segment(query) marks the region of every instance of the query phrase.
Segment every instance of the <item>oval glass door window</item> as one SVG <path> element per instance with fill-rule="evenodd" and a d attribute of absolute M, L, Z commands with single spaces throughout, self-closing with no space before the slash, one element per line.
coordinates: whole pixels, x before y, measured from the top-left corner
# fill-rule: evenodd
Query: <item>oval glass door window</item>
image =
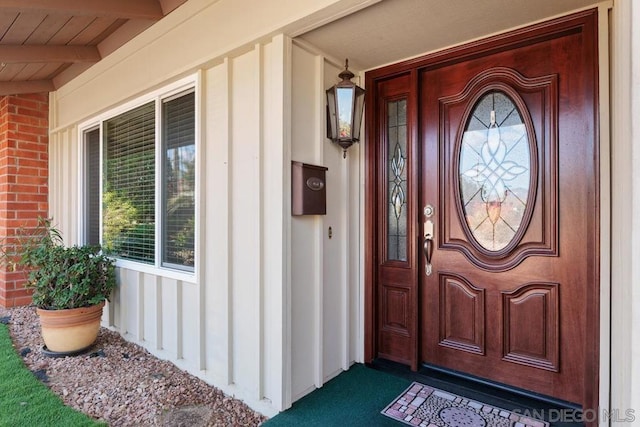
<path fill-rule="evenodd" d="M 520 112 L 511 98 L 503 91 L 493 91 L 487 93 L 478 100 L 468 118 L 460 147 L 459 164 L 459 181 L 462 206 L 467 225 L 472 236 L 481 247 L 490 252 L 498 252 L 509 246 L 521 227 L 527 206 L 531 179 L 531 153 L 527 131 Z"/>

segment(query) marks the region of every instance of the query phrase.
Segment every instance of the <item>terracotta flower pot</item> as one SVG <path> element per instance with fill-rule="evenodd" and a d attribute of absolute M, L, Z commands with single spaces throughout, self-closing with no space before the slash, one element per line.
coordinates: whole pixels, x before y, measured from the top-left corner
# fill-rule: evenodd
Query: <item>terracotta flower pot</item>
<path fill-rule="evenodd" d="M 102 309 L 106 303 L 102 302 L 101 303 L 90 307 L 85 307 L 73 309 L 53 310 L 47 310 L 38 308 L 37 312 L 40 318 L 42 336 L 48 350 L 54 352 L 73 352 L 80 351 L 89 347 L 95 342 L 100 328 L 100 322 L 102 315 Z"/>

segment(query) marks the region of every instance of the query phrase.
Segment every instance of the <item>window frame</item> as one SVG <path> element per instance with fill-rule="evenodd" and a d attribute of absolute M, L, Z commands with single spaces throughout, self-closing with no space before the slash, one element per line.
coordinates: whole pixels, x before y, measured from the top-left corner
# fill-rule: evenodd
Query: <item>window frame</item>
<path fill-rule="evenodd" d="M 100 159 L 99 184 L 100 200 L 102 200 L 104 181 L 103 166 L 104 130 L 104 122 L 110 119 L 153 101 L 155 106 L 155 139 L 154 143 L 155 155 L 155 239 L 154 263 L 150 264 L 116 257 L 116 267 L 147 273 L 184 281 L 193 282 L 199 270 L 201 213 L 200 192 L 201 150 L 201 116 L 200 73 L 186 77 L 105 111 L 78 125 L 79 164 L 78 185 L 79 202 L 78 207 L 78 217 L 80 221 L 78 229 L 78 241 L 83 243 L 87 242 L 87 219 L 86 206 L 88 201 L 86 184 L 88 151 L 86 134 L 99 128 Z M 164 201 L 163 176 L 164 170 L 163 159 L 164 137 L 162 127 L 162 112 L 163 102 L 189 93 L 194 92 L 195 181 L 194 185 L 195 201 L 194 253 L 194 268 L 163 263 L 162 256 L 164 211 L 163 207 Z M 100 202 L 99 215 L 99 231 L 101 244 L 103 233 L 103 206 Z"/>

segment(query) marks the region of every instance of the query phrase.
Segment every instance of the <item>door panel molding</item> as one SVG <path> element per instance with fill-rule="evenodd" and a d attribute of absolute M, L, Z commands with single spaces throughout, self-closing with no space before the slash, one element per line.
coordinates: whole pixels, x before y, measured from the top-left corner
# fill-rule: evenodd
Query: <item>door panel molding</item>
<path fill-rule="evenodd" d="M 558 372 L 559 368 L 560 347 L 559 302 L 559 283 L 532 283 L 523 285 L 512 291 L 502 291 L 502 307 L 503 317 L 502 321 L 503 339 L 503 360 L 542 369 Z M 516 331 L 524 327 L 528 330 L 528 334 L 524 337 Z"/>
<path fill-rule="evenodd" d="M 529 256 L 557 256 L 558 216 L 557 191 L 557 170 L 558 160 L 557 135 L 554 131 L 557 122 L 558 106 L 558 76 L 554 75 L 526 78 L 516 71 L 506 67 L 495 67 L 484 71 L 472 78 L 461 93 L 439 99 L 440 123 L 448 124 L 447 129 L 439 128 L 440 140 L 444 145 L 440 148 L 441 164 L 449 166 L 448 158 L 452 158 L 451 169 L 440 175 L 441 196 L 440 209 L 447 217 L 457 211 L 458 224 L 440 221 L 440 248 L 459 251 L 477 266 L 485 270 L 498 272 L 512 269 Z M 478 243 L 466 221 L 460 190 L 459 165 L 465 126 L 478 100 L 486 94 L 493 91 L 504 92 L 513 100 L 523 119 L 527 134 L 530 153 L 530 181 L 527 198 L 527 204 L 519 228 L 507 246 L 498 251 L 489 251 Z M 461 122 L 451 122 L 451 111 L 463 109 Z M 453 152 L 448 152 L 445 147 L 453 147 Z M 451 128 L 456 129 L 454 134 L 450 133 Z M 545 198 L 538 197 L 545 192 Z"/>
<path fill-rule="evenodd" d="M 450 273 L 440 273 L 439 306 L 439 329 L 440 333 L 439 345 L 467 352 L 481 355 L 485 355 L 485 290 L 474 286 L 463 277 Z"/>

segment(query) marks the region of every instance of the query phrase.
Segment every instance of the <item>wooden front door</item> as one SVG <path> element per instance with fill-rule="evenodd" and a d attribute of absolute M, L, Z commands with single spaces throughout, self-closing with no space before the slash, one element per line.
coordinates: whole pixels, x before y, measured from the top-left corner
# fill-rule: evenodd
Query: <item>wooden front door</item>
<path fill-rule="evenodd" d="M 368 230 L 373 247 L 368 256 L 370 323 L 367 357 L 393 359 L 417 369 L 420 364 L 432 365 L 594 408 L 597 398 L 599 261 L 597 98 L 596 12 L 586 12 L 431 56 L 367 73 L 367 88 L 373 93 L 368 105 L 370 156 Z"/>

